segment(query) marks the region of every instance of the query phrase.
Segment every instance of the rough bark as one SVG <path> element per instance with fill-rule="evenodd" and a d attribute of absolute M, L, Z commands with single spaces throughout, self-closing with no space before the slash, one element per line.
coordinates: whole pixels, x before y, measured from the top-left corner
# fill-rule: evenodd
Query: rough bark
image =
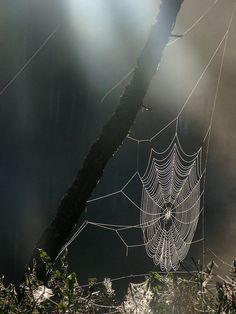
<path fill-rule="evenodd" d="M 176 21 L 176 17 L 184 0 L 162 0 L 158 16 L 156 21 L 152 27 L 148 40 L 138 60 L 131 83 L 126 87 L 123 94 L 120 99 L 120 104 L 110 119 L 103 128 L 100 136 L 97 141 L 93 144 L 86 158 L 82 167 L 71 186 L 62 200 L 54 219 L 46 229 L 37 243 L 30 261 L 31 266 L 34 258 L 37 262 L 36 271 L 39 279 L 45 278 L 45 269 L 38 257 L 38 253 L 37 248 L 41 248 L 46 251 L 53 261 L 54 260 L 69 237 L 80 216 L 86 207 L 86 203 L 103 174 L 103 170 L 108 162 L 112 157 L 126 137 L 130 129 L 141 106 L 151 80 L 161 60 L 163 51 L 168 41 Z"/>

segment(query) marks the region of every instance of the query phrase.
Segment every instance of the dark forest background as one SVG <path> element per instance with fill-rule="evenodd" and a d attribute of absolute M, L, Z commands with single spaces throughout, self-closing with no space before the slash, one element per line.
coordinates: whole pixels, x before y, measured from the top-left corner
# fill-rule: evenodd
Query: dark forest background
<path fill-rule="evenodd" d="M 11 85 L 0 96 L 0 236 L 1 248 L 0 271 L 10 281 L 19 279 L 36 241 L 43 230 L 53 217 L 60 200 L 73 179 L 91 145 L 97 137 L 102 127 L 117 106 L 119 98 L 126 81 L 101 103 L 101 99 L 108 89 L 133 67 L 146 39 L 149 30 L 158 9 L 156 1 L 133 0 L 95 1 L 71 1 L 1 0 L 0 8 L 0 92 L 52 31 L 59 26 L 55 35 Z M 231 31 L 225 59 L 222 81 L 214 120 L 208 166 L 206 198 L 206 245 L 229 263 L 236 254 L 234 242 L 236 234 L 235 213 L 236 157 L 235 142 L 236 54 L 236 33 Z M 161 66 L 151 85 L 145 103 L 152 107 L 152 112 L 140 112 L 133 131 L 134 136 L 144 138 L 153 134 L 175 116 L 224 33 L 235 1 L 219 1 L 206 18 L 188 35 L 166 50 Z M 89 277 L 119 276 L 132 273 L 147 272 L 153 269 L 152 263 L 146 256 L 144 251 L 131 251 L 129 257 L 125 257 L 125 249 L 114 235 L 89 226 L 71 247 L 69 259 L 71 268 L 77 271 L 83 283 Z M 207 123 L 207 117 L 211 108 L 220 60 L 221 49 L 208 72 L 204 77 L 181 120 L 181 137 L 188 149 L 195 149 Z M 136 146 L 126 143 L 108 166 L 97 193 L 107 193 L 120 187 L 133 171 Z M 178 17 L 176 32 L 180 33 L 190 26 L 206 9 L 213 1 L 202 1 L 186 0 Z M 122 216 L 132 222 L 132 213 L 126 211 L 123 201 L 115 198 L 110 202 L 107 215 L 105 205 L 100 212 L 98 207 L 88 211 L 101 222 L 106 219 L 105 215 Z M 199 255 L 200 249 L 193 247 L 191 254 Z M 235 20 L 231 30 L 236 28 Z"/>

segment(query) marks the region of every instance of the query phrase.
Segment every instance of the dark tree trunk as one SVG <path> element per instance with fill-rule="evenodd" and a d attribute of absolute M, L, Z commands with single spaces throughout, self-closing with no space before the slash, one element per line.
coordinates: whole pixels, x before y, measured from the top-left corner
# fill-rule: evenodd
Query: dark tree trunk
<path fill-rule="evenodd" d="M 82 168 L 78 173 L 74 181 L 61 202 L 55 218 L 43 233 L 37 244 L 32 256 L 30 266 L 34 258 L 37 263 L 36 270 L 38 278 L 42 280 L 45 276 L 45 269 L 38 257 L 38 252 L 36 248 L 40 248 L 47 252 L 53 261 L 54 260 L 69 237 L 80 216 L 86 207 L 86 203 L 101 177 L 102 177 L 105 166 L 112 157 L 124 140 L 133 124 L 137 113 L 141 107 L 150 82 L 161 60 L 163 51 L 168 41 L 174 26 L 177 15 L 184 0 L 162 0 L 159 13 L 156 21 L 152 28 L 147 42 L 137 62 L 132 81 L 125 89 L 123 94 L 120 99 L 120 104 L 115 112 L 102 130 L 99 138 L 92 146 L 85 160 Z"/>

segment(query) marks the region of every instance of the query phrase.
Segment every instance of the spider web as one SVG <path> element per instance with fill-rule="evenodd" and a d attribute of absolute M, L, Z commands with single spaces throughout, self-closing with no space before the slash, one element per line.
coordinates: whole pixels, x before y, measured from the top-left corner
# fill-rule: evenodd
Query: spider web
<path fill-rule="evenodd" d="M 143 176 L 140 178 L 143 186 L 141 208 L 142 208 L 140 220 L 142 228 L 145 247 L 148 256 L 151 257 L 156 265 L 160 264 L 160 269 L 168 271 L 178 268 L 179 262 L 184 260 L 192 242 L 200 214 L 201 199 L 203 192 L 201 194 L 201 180 L 203 173 L 201 167 L 201 148 L 195 154 L 191 155 L 186 154 L 180 144 L 177 133 L 176 133 L 169 147 L 164 152 L 159 153 L 152 149 L 150 155 L 148 165 Z"/>
<path fill-rule="evenodd" d="M 134 225 L 110 224 L 92 221 L 85 219 L 84 221 L 60 252 L 58 256 L 68 247 L 87 226 L 91 225 L 111 231 L 115 232 L 126 248 L 126 256 L 130 248 L 145 247 L 147 254 L 153 261 L 155 265 L 159 265 L 162 271 L 168 272 L 172 270 L 176 271 L 181 263 L 187 255 L 191 244 L 198 242 L 203 242 L 203 266 L 204 264 L 204 243 L 205 239 L 204 222 L 204 197 L 206 178 L 206 170 L 208 157 L 210 136 L 212 127 L 213 117 L 217 101 L 229 31 L 232 23 L 236 8 L 236 3 L 229 21 L 228 26 L 224 34 L 185 101 L 176 117 L 172 120 L 163 128 L 151 137 L 146 139 L 138 139 L 129 135 L 127 136 L 127 140 L 137 143 L 137 152 L 141 143 L 148 142 L 152 147 L 150 151 L 149 158 L 144 174 L 139 171 L 137 162 L 137 169 L 121 189 L 114 192 L 91 199 L 86 203 L 90 204 L 120 194 L 124 196 L 140 213 L 140 223 Z M 223 48 L 214 98 L 209 125 L 199 149 L 194 154 L 188 154 L 185 150 L 180 141 L 178 133 L 178 125 L 180 117 L 199 84 L 222 46 Z M 166 130 L 173 127 L 175 125 L 175 132 L 167 148 L 163 151 L 159 151 L 153 147 L 154 141 Z M 132 182 L 138 179 L 142 186 L 142 192 L 140 204 L 127 193 L 127 189 Z M 135 229 L 140 230 L 143 235 L 143 243 L 133 244 L 128 243 L 123 235 L 123 231 L 130 231 Z M 200 215 L 202 215 L 202 238 L 193 241 Z M 206 15 L 205 13 L 195 22 L 196 24 Z M 205 147 L 205 159 L 203 162 L 203 147 Z M 212 6 L 218 2 L 216 0 Z M 211 11 L 209 7 L 207 11 Z"/>

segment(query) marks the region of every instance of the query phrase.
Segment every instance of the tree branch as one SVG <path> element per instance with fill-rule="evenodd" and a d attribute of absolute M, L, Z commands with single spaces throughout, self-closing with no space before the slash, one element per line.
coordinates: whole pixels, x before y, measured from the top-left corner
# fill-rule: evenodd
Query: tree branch
<path fill-rule="evenodd" d="M 138 60 L 131 83 L 126 87 L 123 94 L 120 99 L 120 104 L 115 112 L 103 128 L 100 136 L 97 141 L 93 144 L 85 160 L 82 168 L 78 173 L 74 181 L 61 202 L 55 218 L 43 233 L 37 244 L 32 256 L 30 265 L 35 258 L 36 262 L 36 270 L 38 278 L 42 280 L 45 278 L 46 270 L 39 258 L 37 248 L 45 250 L 52 260 L 54 260 L 69 237 L 80 216 L 86 207 L 86 203 L 103 174 L 103 170 L 108 162 L 112 157 L 126 137 L 135 120 L 137 113 L 142 106 L 144 97 L 147 91 L 152 78 L 154 75 L 161 60 L 162 54 L 174 27 L 177 15 L 184 0 L 162 0 L 156 22 L 152 27 L 148 40 Z"/>

